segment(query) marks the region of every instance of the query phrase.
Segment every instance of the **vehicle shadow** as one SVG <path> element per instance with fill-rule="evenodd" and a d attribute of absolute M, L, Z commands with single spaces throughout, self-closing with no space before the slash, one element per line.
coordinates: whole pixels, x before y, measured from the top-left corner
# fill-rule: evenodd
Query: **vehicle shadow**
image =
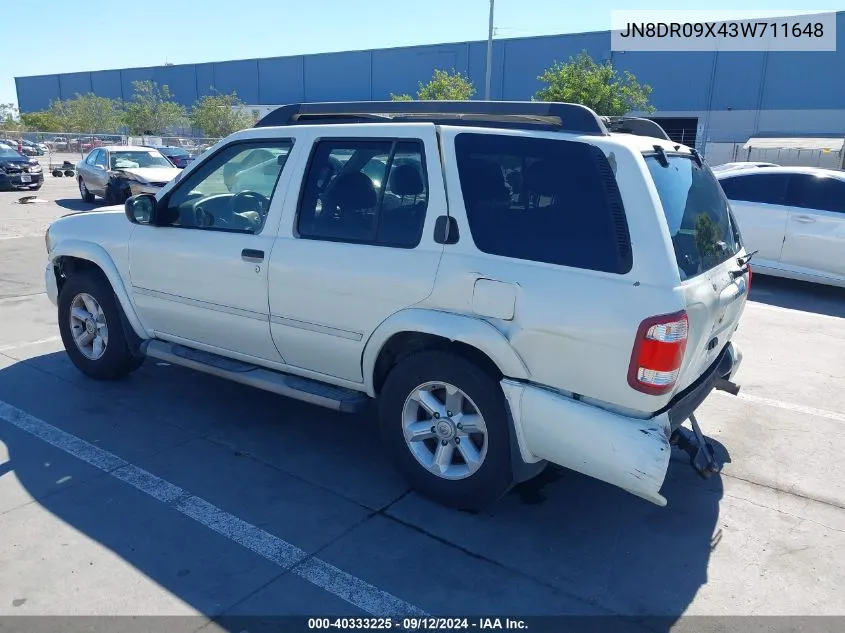
<path fill-rule="evenodd" d="M 831 286 L 787 279 L 759 274 L 755 272 L 749 297 L 750 301 L 796 310 L 841 318 L 845 318 L 845 289 Z"/>
<path fill-rule="evenodd" d="M 102 207 L 107 206 L 105 201 L 98 199 L 92 203 L 88 203 L 80 199 L 69 198 L 71 199 L 59 199 L 55 200 L 55 204 L 62 208 L 78 212 L 95 210 Z"/>
<path fill-rule="evenodd" d="M 93 382 L 77 374 L 62 353 L 52 353 L 0 368 L 0 399 L 93 443 L 88 426 L 102 419 L 108 433 L 98 431 L 96 444 L 130 462 L 139 459 L 133 452 L 154 444 L 173 420 L 197 437 L 210 439 L 252 459 L 353 500 L 359 497 L 353 485 L 361 481 L 361 489 L 391 486 L 390 501 L 372 513 L 448 545 L 459 556 L 469 556 L 551 588 L 583 606 L 580 614 L 622 615 L 625 619 L 572 622 L 575 627 L 592 624 L 598 630 L 670 631 L 706 582 L 709 557 L 718 540 L 719 503 L 724 489 L 719 475 L 703 481 L 690 469 L 686 455 L 673 454 L 663 492 L 670 504 L 664 509 L 566 469 L 550 468 L 536 479 L 518 486 L 486 512 L 474 514 L 447 510 L 414 494 L 400 495 L 404 487 L 373 440 L 379 434 L 372 413 L 347 416 L 206 376 L 150 362 L 130 378 L 112 383 Z M 0 477 L 16 477 L 30 499 L 75 530 L 107 548 L 175 597 L 234 633 L 244 629 L 243 616 L 273 617 L 279 612 L 225 613 L 224 600 L 209 585 L 260 582 L 270 563 L 263 560 L 238 579 L 222 579 L 224 560 L 258 557 L 178 515 L 170 507 L 144 498 L 142 494 L 70 457 L 61 473 L 47 453 L 56 449 L 0 419 L 0 439 L 10 458 L 0 466 Z M 516 595 L 501 595 L 503 615 L 570 615 L 557 603 Z M 54 415 L 35 404 L 49 384 L 31 385 L 34 369 L 56 376 Z M 437 565 L 397 542 L 395 557 L 432 575 L 430 582 L 439 582 Z M 466 613 L 468 604 L 423 605 L 433 616 Z M 361 565 L 379 566 L 384 544 L 374 544 L 372 551 L 357 552 Z M 75 476 L 77 484 L 57 495 L 57 480 Z M 213 502 L 237 515 L 240 500 L 234 499 Z M 209 472 L 222 467 L 211 461 L 184 466 Z M 400 595 L 402 599 L 415 604 L 415 595 Z M 168 478 L 152 466 L 144 465 L 154 474 Z M 725 447 L 715 447 L 729 461 Z M 272 522 L 261 526 L 273 533 Z"/>

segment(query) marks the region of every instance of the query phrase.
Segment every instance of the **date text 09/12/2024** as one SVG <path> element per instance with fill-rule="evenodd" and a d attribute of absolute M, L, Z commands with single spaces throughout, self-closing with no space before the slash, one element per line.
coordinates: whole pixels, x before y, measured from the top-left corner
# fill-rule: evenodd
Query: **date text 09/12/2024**
<path fill-rule="evenodd" d="M 364 630 L 382 630 L 393 629 L 411 631 L 482 630 L 526 630 L 528 627 L 524 620 L 508 618 L 487 617 L 473 618 L 451 618 L 421 617 L 417 616 L 399 618 L 377 617 L 309 618 L 306 624 L 309 630 L 355 629 Z"/>

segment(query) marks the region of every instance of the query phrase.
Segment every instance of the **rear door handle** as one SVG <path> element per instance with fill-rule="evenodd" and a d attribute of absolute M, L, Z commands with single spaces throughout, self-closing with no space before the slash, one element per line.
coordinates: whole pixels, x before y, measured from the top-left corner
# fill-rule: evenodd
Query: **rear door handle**
<path fill-rule="evenodd" d="M 260 250 L 248 249 L 243 249 L 241 255 L 243 260 L 249 260 L 253 261 L 257 260 L 262 262 L 264 258 L 264 251 Z"/>
<path fill-rule="evenodd" d="M 804 223 L 811 223 L 815 222 L 815 218 L 812 217 L 807 215 L 796 215 L 798 216 L 794 216 L 794 218 L 797 222 Z"/>

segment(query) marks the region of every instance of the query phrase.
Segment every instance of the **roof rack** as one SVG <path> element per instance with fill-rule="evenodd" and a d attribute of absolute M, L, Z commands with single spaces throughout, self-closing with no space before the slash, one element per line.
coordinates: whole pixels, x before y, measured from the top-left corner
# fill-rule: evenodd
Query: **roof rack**
<path fill-rule="evenodd" d="M 269 113 L 256 123 L 255 128 L 320 123 L 405 122 L 435 122 L 440 124 L 542 128 L 591 135 L 606 135 L 608 132 L 601 118 L 589 108 L 578 104 L 542 102 L 470 101 L 371 101 L 359 102 L 300 103 L 282 106 Z"/>
<path fill-rule="evenodd" d="M 614 116 L 602 117 L 605 125 L 610 132 L 625 133 L 641 136 L 657 138 L 670 141 L 672 140 L 663 128 L 658 124 L 650 119 L 635 117 Z"/>

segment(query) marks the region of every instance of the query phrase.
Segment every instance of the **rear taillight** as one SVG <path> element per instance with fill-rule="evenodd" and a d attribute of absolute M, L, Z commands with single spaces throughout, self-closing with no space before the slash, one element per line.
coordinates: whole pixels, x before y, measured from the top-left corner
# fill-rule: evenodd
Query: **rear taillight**
<path fill-rule="evenodd" d="M 676 313 L 652 317 L 643 321 L 638 330 L 633 350 L 628 373 L 628 384 L 638 391 L 652 395 L 660 395 L 670 392 L 675 386 L 683 360 L 688 336 L 689 323 L 686 312 L 682 311 Z"/>

